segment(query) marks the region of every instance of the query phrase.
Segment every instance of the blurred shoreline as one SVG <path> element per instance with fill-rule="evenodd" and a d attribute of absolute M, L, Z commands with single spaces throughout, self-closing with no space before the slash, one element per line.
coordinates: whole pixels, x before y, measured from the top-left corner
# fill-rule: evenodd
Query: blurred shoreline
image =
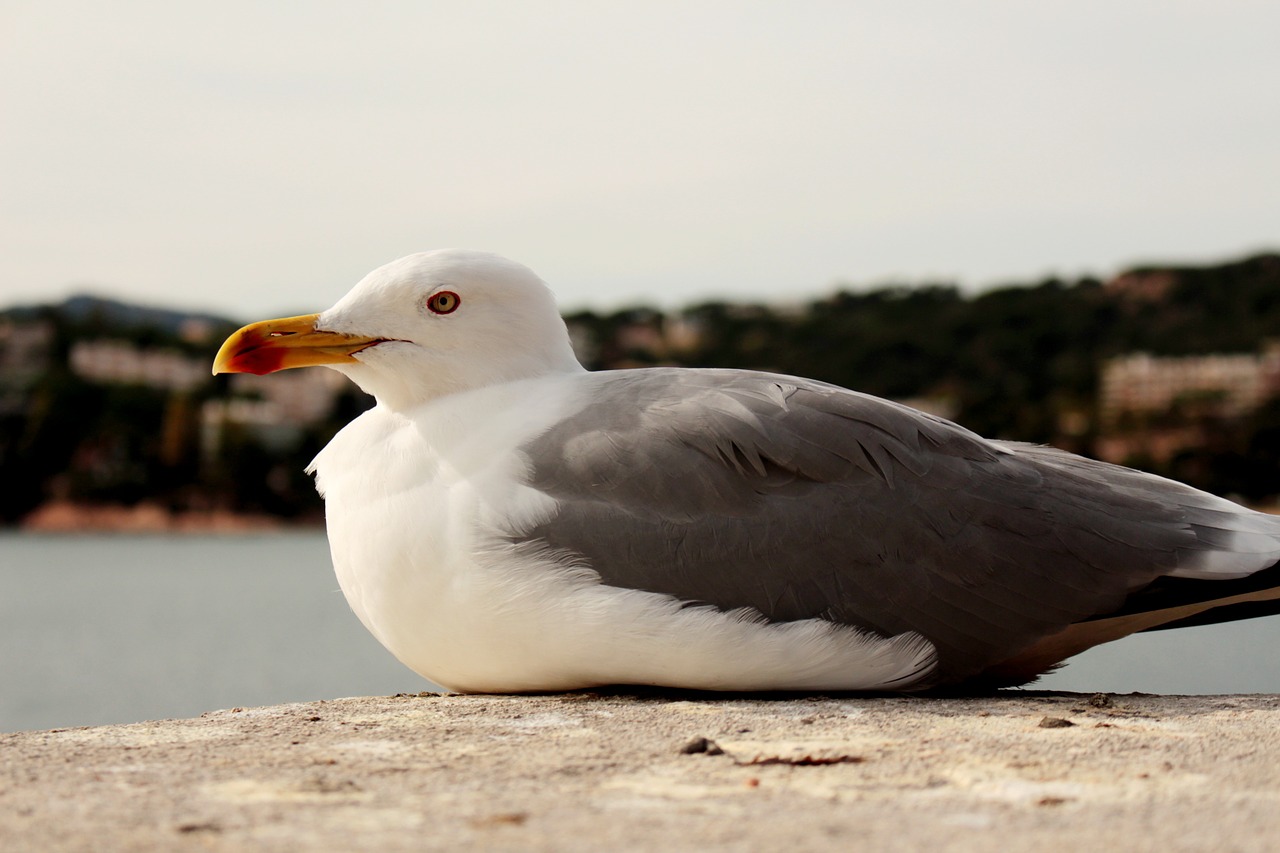
<path fill-rule="evenodd" d="M 42 505 L 22 519 L 16 527 L 19 531 L 49 533 L 231 533 L 315 529 L 323 529 L 323 518 L 319 516 L 288 519 L 265 514 L 239 513 L 226 510 L 172 511 L 156 503 L 144 502 L 131 506 L 103 504 L 89 504 L 63 500 L 52 500 Z"/>
<path fill-rule="evenodd" d="M 323 531 L 325 525 L 323 515 L 307 515 L 295 518 L 285 518 L 266 514 L 240 513 L 223 510 L 173 511 L 155 503 L 143 502 L 133 506 L 79 503 L 65 500 L 52 500 L 40 506 L 14 526 L 0 529 L 36 533 L 131 533 L 200 534 L 269 532 L 306 530 Z M 1251 504 L 1241 502 L 1260 512 L 1280 515 L 1280 504 Z"/>

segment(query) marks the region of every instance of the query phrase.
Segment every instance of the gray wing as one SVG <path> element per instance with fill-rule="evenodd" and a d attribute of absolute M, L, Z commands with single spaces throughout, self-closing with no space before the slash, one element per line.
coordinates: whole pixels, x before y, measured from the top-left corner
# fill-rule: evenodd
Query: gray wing
<path fill-rule="evenodd" d="M 816 382 L 748 371 L 654 369 L 592 375 L 592 398 L 586 408 L 526 445 L 533 485 L 559 501 L 556 516 L 521 535 L 583 558 L 609 585 L 653 591 L 726 609 L 750 607 L 779 622 L 818 617 L 890 635 L 915 630 L 939 649 L 939 681 L 956 681 L 975 674 L 1069 624 L 1117 609 L 1131 592 L 1222 543 L 1207 496 L 1179 484 L 1045 448 L 987 441 L 954 424 L 887 401 Z"/>

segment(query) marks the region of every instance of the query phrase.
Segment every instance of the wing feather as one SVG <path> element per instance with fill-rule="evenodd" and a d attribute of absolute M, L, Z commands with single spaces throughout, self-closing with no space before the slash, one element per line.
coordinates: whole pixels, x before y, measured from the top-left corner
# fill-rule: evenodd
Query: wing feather
<path fill-rule="evenodd" d="M 517 535 L 581 557 L 610 585 L 649 590 L 730 610 L 746 607 L 777 621 L 819 617 L 890 635 L 914 630 L 938 646 L 941 680 L 957 680 L 977 673 L 1067 625 L 1117 610 L 1130 593 L 1189 563 L 1207 549 L 1224 547 L 1243 525 L 1214 518 L 1222 502 L 1179 484 L 1045 448 L 988 441 L 950 422 L 883 400 L 812 381 L 747 371 L 651 370 L 594 374 L 591 400 L 582 411 L 526 445 L 532 485 L 558 501 L 555 517 Z M 1253 521 L 1263 539 L 1275 546 L 1276 525 Z"/>

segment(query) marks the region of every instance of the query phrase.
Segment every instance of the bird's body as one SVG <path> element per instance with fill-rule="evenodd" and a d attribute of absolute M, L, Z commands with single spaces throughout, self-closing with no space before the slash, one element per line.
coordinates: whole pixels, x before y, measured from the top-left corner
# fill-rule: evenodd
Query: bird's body
<path fill-rule="evenodd" d="M 335 567 L 347 600 L 370 631 L 411 668 L 452 689 L 491 692 L 563 689 L 612 683 L 672 684 L 718 689 L 873 688 L 915 676 L 932 659 L 929 647 L 913 635 L 890 641 L 817 619 L 769 622 L 735 604 L 693 607 L 660 591 L 660 577 L 625 585 L 601 584 L 599 571 L 574 548 L 550 544 L 540 531 L 556 524 L 561 503 L 534 482 L 529 450 L 560 423 L 586 408 L 599 391 L 600 373 L 527 380 L 446 396 L 403 415 L 375 408 L 347 427 L 314 461 L 318 485 L 325 497 Z M 669 471 L 668 490 L 681 490 L 697 471 Z M 606 526 L 586 530 L 586 539 L 602 542 L 612 534 Z M 495 423 L 494 411 L 529 413 Z"/>
<path fill-rule="evenodd" d="M 375 272 L 328 313 L 247 327 L 225 345 L 219 367 L 262 371 L 323 362 L 345 371 L 380 402 L 344 429 L 312 463 L 326 507 L 334 567 L 350 606 L 373 634 L 410 668 L 451 689 L 492 692 L 557 690 L 622 682 L 726 690 L 910 690 L 961 682 L 1022 683 L 1090 645 L 1227 606 L 1275 607 L 1279 597 L 1280 521 L 1173 482 L 1041 447 L 989 441 L 949 422 L 880 399 L 809 380 L 756 372 L 665 368 L 589 374 L 576 363 L 546 287 L 525 268 L 485 254 L 452 251 L 413 256 Z"/>

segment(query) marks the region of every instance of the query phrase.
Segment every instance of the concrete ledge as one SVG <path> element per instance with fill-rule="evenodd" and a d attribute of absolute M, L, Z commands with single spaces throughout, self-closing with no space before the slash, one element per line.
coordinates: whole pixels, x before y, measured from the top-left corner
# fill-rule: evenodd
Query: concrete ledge
<path fill-rule="evenodd" d="M 0 850 L 406 850 L 478 848 L 503 850 L 698 849 L 1027 850 L 1265 850 L 1280 840 L 1280 696 L 1192 697 L 1011 693 L 992 698 L 693 698 L 673 695 L 417 696 L 354 699 L 208 713 L 197 719 L 0 735 Z"/>

